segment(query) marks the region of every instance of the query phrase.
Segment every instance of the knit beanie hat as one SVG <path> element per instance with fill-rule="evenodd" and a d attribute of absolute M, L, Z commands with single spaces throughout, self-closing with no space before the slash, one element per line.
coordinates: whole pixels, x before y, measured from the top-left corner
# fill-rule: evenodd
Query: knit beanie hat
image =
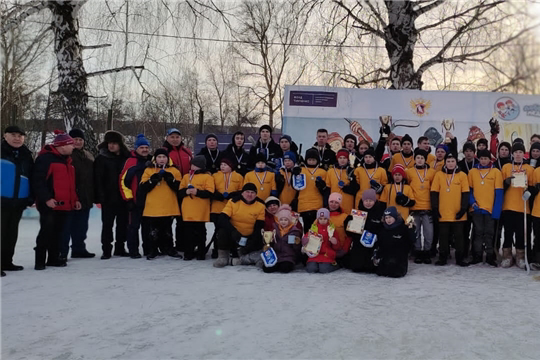
<path fill-rule="evenodd" d="M 445 157 L 445 163 L 446 161 L 446 160 L 451 159 L 455 159 L 457 162 L 457 158 L 450 152 L 446 154 Z"/>
<path fill-rule="evenodd" d="M 336 158 L 340 158 L 338 157 L 343 156 L 347 158 L 348 160 L 349 155 L 349 151 L 346 149 L 343 148 L 339 150 L 336 155 Z"/>
<path fill-rule="evenodd" d="M 273 204 L 280 206 L 281 204 L 280 200 L 276 197 L 272 196 L 269 196 L 265 201 L 265 206 L 267 207 Z"/>
<path fill-rule="evenodd" d="M 345 144 L 347 140 L 350 139 L 354 140 L 355 148 L 357 145 L 357 139 L 355 135 L 351 134 L 347 134 L 344 138 L 344 142 Z"/>
<path fill-rule="evenodd" d="M 375 157 L 375 151 L 373 147 L 369 147 L 364 153 L 363 155 L 365 155 L 363 156 L 369 155 L 373 157 Z"/>
<path fill-rule="evenodd" d="M 206 159 L 204 155 L 197 155 L 191 159 L 191 164 L 201 169 L 205 169 L 206 167 Z"/>
<path fill-rule="evenodd" d="M 394 206 L 389 206 L 384 212 L 384 216 L 390 216 L 397 220 L 399 215 L 398 214 L 397 208 Z"/>
<path fill-rule="evenodd" d="M 279 140 L 282 141 L 280 140 L 285 139 L 291 144 L 292 144 L 292 140 L 291 136 L 285 134 L 281 136 Z"/>
<path fill-rule="evenodd" d="M 84 136 L 84 132 L 80 129 L 73 128 L 73 129 L 69 131 L 69 136 L 71 136 L 73 138 L 78 138 L 85 139 Z"/>
<path fill-rule="evenodd" d="M 540 142 L 534 142 L 536 143 L 532 143 L 530 148 L 530 152 L 531 151 L 535 149 L 540 150 Z"/>
<path fill-rule="evenodd" d="M 290 151 L 286 151 L 283 157 L 285 161 L 285 159 L 289 159 L 296 163 L 296 156 L 294 152 Z"/>
<path fill-rule="evenodd" d="M 519 142 L 514 142 L 514 144 L 512 146 L 512 153 L 514 153 L 516 151 L 520 150 L 524 152 L 525 152 L 525 147 L 523 143 Z"/>
<path fill-rule="evenodd" d="M 281 206 L 280 206 L 275 216 L 277 219 L 286 218 L 289 220 L 289 223 L 293 222 L 293 217 L 290 206 L 288 205 L 283 205 Z"/>
<path fill-rule="evenodd" d="M 342 195 L 340 193 L 334 192 L 329 195 L 329 197 L 328 201 L 336 201 L 341 204 L 342 200 Z"/>
<path fill-rule="evenodd" d="M 370 188 L 362 192 L 362 200 L 370 200 L 377 201 L 376 192 L 374 189 Z"/>
<path fill-rule="evenodd" d="M 273 129 L 269 125 L 265 124 L 266 125 L 262 125 L 259 129 L 259 133 L 260 135 L 261 131 L 266 129 L 267 130 L 271 133 L 272 133 Z"/>
<path fill-rule="evenodd" d="M 138 137 L 137 138 L 134 144 L 135 151 L 139 146 L 150 146 L 150 144 L 144 135 L 145 134 L 140 134 L 136 136 Z"/>
<path fill-rule="evenodd" d="M 324 208 L 319 208 L 321 209 L 317 210 L 317 218 L 321 218 L 322 217 L 328 219 L 330 218 L 330 213 L 328 209 Z"/>
<path fill-rule="evenodd" d="M 483 157 L 487 157 L 487 158 L 491 159 L 491 154 L 488 149 L 484 149 L 482 150 L 478 150 L 477 155 L 477 156 L 479 159 Z"/>
<path fill-rule="evenodd" d="M 306 161 L 311 158 L 313 158 L 319 161 L 319 154 L 318 150 L 314 148 L 311 148 L 306 151 L 306 155 L 305 157 Z"/>
<path fill-rule="evenodd" d="M 169 158 L 169 154 L 167 149 L 165 148 L 160 148 L 156 149 L 153 156 L 154 160 L 156 159 L 158 155 L 164 155 L 168 158 Z"/>
<path fill-rule="evenodd" d="M 477 147 L 480 144 L 484 144 L 487 148 L 488 144 L 488 140 L 484 138 L 482 138 L 478 140 L 477 143 Z"/>
<path fill-rule="evenodd" d="M 427 160 L 428 155 L 427 151 L 424 150 L 420 148 L 416 148 L 414 151 L 414 158 L 415 158 L 419 155 L 423 157 L 424 157 L 425 160 Z"/>
<path fill-rule="evenodd" d="M 402 175 L 403 178 L 406 178 L 406 175 L 404 166 L 400 164 L 396 164 L 393 169 L 392 172 L 392 176 L 393 176 L 397 173 Z"/>
<path fill-rule="evenodd" d="M 242 192 L 246 191 L 250 191 L 257 192 L 257 188 L 255 184 L 251 183 L 245 183 L 242 188 Z"/>
<path fill-rule="evenodd" d="M 500 143 L 498 147 L 498 149 L 499 151 L 501 147 L 506 147 L 510 152 L 512 148 L 512 147 L 510 143 L 505 141 L 504 141 Z"/>
<path fill-rule="evenodd" d="M 54 132 L 56 136 L 55 137 L 53 143 L 53 147 L 57 147 L 74 144 L 73 138 L 64 132 L 60 130 L 55 130 Z"/>
<path fill-rule="evenodd" d="M 206 143 L 208 139 L 213 138 L 217 141 L 218 141 L 218 139 L 216 135 L 212 133 L 208 134 L 205 138 L 205 143 Z"/>
<path fill-rule="evenodd" d="M 228 158 L 227 157 L 223 157 L 221 160 L 221 163 L 225 163 L 227 165 L 232 169 L 234 168 L 233 162 Z"/>
<path fill-rule="evenodd" d="M 436 149 L 443 149 L 447 154 L 449 151 L 448 145 L 447 147 L 445 144 L 444 144 L 441 144 L 437 145 Z"/>
<path fill-rule="evenodd" d="M 465 150 L 470 150 L 474 152 L 476 152 L 476 148 L 473 142 L 469 141 L 468 141 L 464 143 L 463 148 L 463 152 L 467 151 Z"/>
<path fill-rule="evenodd" d="M 267 159 L 265 155 L 266 154 L 260 153 L 258 154 L 257 154 L 255 158 L 255 162 L 253 163 L 257 164 L 258 162 L 262 162 L 266 163 L 267 161 Z"/>
<path fill-rule="evenodd" d="M 411 142 L 409 143 L 413 144 L 413 142 L 412 137 L 408 134 L 406 134 L 402 137 L 401 142 L 401 144 L 402 146 L 405 141 Z"/>

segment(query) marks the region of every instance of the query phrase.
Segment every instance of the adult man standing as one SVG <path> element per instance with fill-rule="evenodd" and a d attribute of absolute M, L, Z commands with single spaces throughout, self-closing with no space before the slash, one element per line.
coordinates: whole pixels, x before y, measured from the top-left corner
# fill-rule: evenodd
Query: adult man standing
<path fill-rule="evenodd" d="M 104 142 L 98 145 L 99 153 L 94 164 L 95 194 L 96 197 L 95 202 L 101 204 L 102 214 L 102 228 L 101 237 L 103 254 L 101 259 L 110 259 L 112 253 L 113 233 L 112 228 L 116 219 L 116 242 L 114 252 L 114 256 L 128 256 L 124 246 L 126 241 L 126 237 L 128 222 L 128 214 L 127 205 L 121 196 L 119 183 L 120 175 L 126 161 L 129 156 L 129 152 L 123 141 L 123 136 L 119 133 L 113 130 L 105 132 Z"/>
<path fill-rule="evenodd" d="M 40 230 L 36 240 L 35 255 L 35 270 L 44 270 L 46 266 L 62 267 L 66 266 L 65 260 L 60 259 L 60 246 L 66 220 L 70 211 L 82 209 L 77 197 L 75 181 L 75 170 L 70 156 L 73 150 L 73 139 L 68 135 L 56 130 L 56 136 L 52 145 L 46 145 L 36 159 L 32 177 L 32 187 L 36 197 L 36 205 L 40 215 Z"/>
<path fill-rule="evenodd" d="M 127 244 L 130 257 L 134 259 L 141 258 L 139 251 L 139 226 L 142 231 L 143 252 L 145 256 L 149 254 L 150 250 L 149 241 L 149 227 L 142 217 L 145 201 L 144 196 L 139 190 L 139 184 L 146 167 L 146 163 L 152 159 L 150 152 L 149 142 L 143 134 L 139 134 L 135 142 L 133 150 L 130 157 L 125 164 L 121 174 L 121 195 L 126 202 L 129 213 L 129 222 L 127 234 Z"/>
<path fill-rule="evenodd" d="M 67 260 L 69 249 L 70 238 L 72 243 L 71 258 L 92 258 L 96 255 L 87 251 L 85 241 L 87 234 L 90 210 L 93 206 L 94 193 L 93 188 L 93 167 L 94 157 L 90 152 L 84 149 L 84 134 L 82 130 L 78 129 L 72 129 L 68 134 L 73 138 L 74 144 L 74 148 L 71 156 L 72 164 L 75 169 L 75 180 L 77 195 L 81 204 L 81 209 L 76 211 L 69 212 L 66 221 L 60 251 L 60 256 L 63 261 Z"/>
<path fill-rule="evenodd" d="M 192 152 L 184 145 L 181 133 L 177 128 L 172 128 L 167 131 L 164 144 L 163 142 L 163 147 L 167 149 L 169 153 L 169 157 L 173 163 L 175 167 L 179 170 L 182 176 L 188 173 L 190 169 L 190 162 L 193 157 Z"/>
<path fill-rule="evenodd" d="M 330 166 L 334 165 L 336 162 L 336 155 L 334 151 L 333 151 L 328 143 L 328 131 L 325 129 L 318 129 L 317 132 L 317 138 L 316 136 L 317 141 L 314 145 L 313 148 L 317 149 L 319 157 L 319 164 L 324 170 L 328 170 Z"/>
<path fill-rule="evenodd" d="M 259 138 L 254 146 L 251 147 L 249 152 L 250 158 L 252 162 L 252 168 L 254 168 L 255 164 L 254 162 L 258 154 L 262 154 L 266 157 L 267 165 L 273 168 L 275 167 L 274 159 L 282 158 L 283 153 L 280 147 L 271 137 L 273 128 L 266 124 L 259 127 Z"/>
<path fill-rule="evenodd" d="M 24 209 L 33 203 L 33 198 L 30 189 L 30 179 L 34 162 L 31 151 L 24 144 L 25 136 L 25 132 L 17 126 L 8 126 L 4 132 L 4 139 L 1 144 L 1 231 L 1 257 L 2 276 L 5 276 L 4 271 L 14 271 L 23 270 L 22 266 L 13 264 L 13 257 L 17 240 L 19 223 Z"/>

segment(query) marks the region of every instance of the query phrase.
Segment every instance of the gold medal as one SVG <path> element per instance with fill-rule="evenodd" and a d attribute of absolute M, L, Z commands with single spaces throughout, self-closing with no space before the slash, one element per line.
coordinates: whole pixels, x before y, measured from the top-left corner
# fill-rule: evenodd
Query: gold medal
<path fill-rule="evenodd" d="M 484 185 L 484 181 L 481 181 L 481 184 Z"/>
<path fill-rule="evenodd" d="M 264 187 L 260 187 L 260 190 L 264 190 Z"/>
<path fill-rule="evenodd" d="M 311 180 L 315 180 L 315 176 L 314 178 L 312 175 Z"/>
<path fill-rule="evenodd" d="M 450 188 L 447 188 L 446 191 L 449 192 L 450 192 Z"/>

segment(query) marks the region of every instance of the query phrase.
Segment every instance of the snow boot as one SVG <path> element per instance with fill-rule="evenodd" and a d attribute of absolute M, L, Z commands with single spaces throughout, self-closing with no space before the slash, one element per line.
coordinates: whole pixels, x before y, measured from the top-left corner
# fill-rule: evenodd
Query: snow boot
<path fill-rule="evenodd" d="M 154 250 L 151 250 L 149 254 L 146 256 L 147 260 L 152 260 L 158 257 L 159 255 L 159 253 L 157 249 L 152 249 Z"/>
<path fill-rule="evenodd" d="M 442 266 L 447 265 L 447 255 L 444 253 L 440 253 L 439 256 L 439 258 L 435 263 L 436 266 Z"/>
<path fill-rule="evenodd" d="M 432 264 L 431 255 L 430 257 L 430 252 L 428 251 L 424 251 L 423 262 L 425 264 Z"/>
<path fill-rule="evenodd" d="M 482 263 L 482 255 L 474 253 L 473 254 L 472 261 L 470 263 L 471 265 L 475 265 L 481 263 Z"/>
<path fill-rule="evenodd" d="M 217 259 L 218 257 L 218 251 L 215 247 L 214 249 L 213 247 L 211 257 L 213 259 Z"/>
<path fill-rule="evenodd" d="M 35 270 L 44 270 L 46 267 L 45 263 L 46 261 L 46 252 L 41 250 L 37 250 L 37 248 L 34 248 L 35 252 Z"/>
<path fill-rule="evenodd" d="M 514 261 L 512 255 L 512 249 L 510 248 L 503 248 L 503 253 L 501 265 L 502 268 L 508 268 L 512 266 Z"/>
<path fill-rule="evenodd" d="M 486 257 L 486 263 L 490 265 L 490 266 L 497 267 L 498 265 L 496 260 L 496 256 L 493 252 L 492 254 L 487 254 Z"/>
<path fill-rule="evenodd" d="M 172 247 L 168 249 L 167 248 L 166 254 L 171 257 L 176 258 L 182 259 L 182 255 L 173 247 Z"/>
<path fill-rule="evenodd" d="M 419 250 L 415 252 L 415 257 L 414 262 L 415 264 L 419 264 L 423 263 L 424 253 L 424 252 Z"/>
<path fill-rule="evenodd" d="M 7 276 L 5 275 L 7 274 L 3 271 L 1 271 L 1 277 Z"/>
<path fill-rule="evenodd" d="M 460 252 L 456 252 L 455 255 L 455 259 L 456 265 L 463 267 L 467 267 L 470 265 L 468 261 L 464 259 L 464 254 Z"/>
<path fill-rule="evenodd" d="M 128 257 L 129 255 L 129 253 L 125 251 L 124 244 L 122 243 L 118 243 L 118 241 L 115 245 L 114 251 L 113 255 L 115 256 Z"/>
<path fill-rule="evenodd" d="M 214 261 L 213 266 L 217 268 L 221 268 L 227 266 L 229 263 L 229 250 L 218 250 L 218 258 Z"/>
<path fill-rule="evenodd" d="M 516 258 L 515 256 L 516 262 L 516 266 L 520 268 L 521 269 L 525 269 L 526 265 L 525 256 L 525 250 L 523 249 L 516 249 Z"/>

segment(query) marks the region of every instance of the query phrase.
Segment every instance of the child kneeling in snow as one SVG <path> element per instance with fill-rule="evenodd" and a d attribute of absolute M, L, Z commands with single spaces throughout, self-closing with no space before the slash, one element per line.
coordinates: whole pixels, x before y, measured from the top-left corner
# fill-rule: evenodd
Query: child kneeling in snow
<path fill-rule="evenodd" d="M 375 252 L 373 263 L 377 267 L 376 271 L 377 275 L 397 278 L 405 276 L 408 270 L 408 255 L 414 244 L 415 240 L 415 232 L 414 227 L 407 227 L 394 205 L 385 210 L 384 215 L 383 229 L 378 234 L 378 239 L 376 244 L 377 248 Z"/>
<path fill-rule="evenodd" d="M 288 273 L 293 271 L 300 254 L 301 248 L 301 239 L 303 234 L 302 227 L 292 213 L 289 205 L 282 205 L 279 209 L 275 216 L 277 221 L 274 225 L 274 233 L 273 242 L 270 244 L 277 256 L 277 261 L 276 265 L 269 267 L 264 266 L 262 270 L 266 273 L 271 273 L 275 272 Z"/>
<path fill-rule="evenodd" d="M 310 240 L 310 235 L 320 237 L 322 241 L 319 249 L 317 252 L 308 254 L 309 257 L 307 262 L 306 269 L 307 273 L 314 273 L 318 272 L 323 273 L 328 273 L 337 270 L 339 267 L 335 261 L 336 253 L 340 248 L 339 236 L 335 231 L 335 226 L 329 221 L 330 215 L 329 210 L 325 208 L 317 209 L 317 218 L 305 236 L 302 240 L 302 244 L 306 246 Z"/>

